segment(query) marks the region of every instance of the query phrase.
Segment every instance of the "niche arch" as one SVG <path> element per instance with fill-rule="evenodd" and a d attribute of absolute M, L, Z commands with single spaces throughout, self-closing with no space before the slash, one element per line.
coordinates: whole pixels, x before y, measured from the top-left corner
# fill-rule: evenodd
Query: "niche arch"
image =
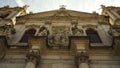
<path fill-rule="evenodd" d="M 96 30 L 92 28 L 87 28 L 86 31 L 87 36 L 90 38 L 90 43 L 102 43 L 102 42 L 98 33 L 97 30 Z"/>
<path fill-rule="evenodd" d="M 27 43 L 29 38 L 30 37 L 34 36 L 36 32 L 36 29 L 34 28 L 30 28 L 26 30 L 25 31 L 22 37 L 19 42 L 22 43 Z"/>

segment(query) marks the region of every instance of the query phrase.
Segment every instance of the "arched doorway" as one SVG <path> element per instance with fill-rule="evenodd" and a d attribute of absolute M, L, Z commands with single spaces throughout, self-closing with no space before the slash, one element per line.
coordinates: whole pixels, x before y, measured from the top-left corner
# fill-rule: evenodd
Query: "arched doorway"
<path fill-rule="evenodd" d="M 26 30 L 23 36 L 19 42 L 23 43 L 27 43 L 28 42 L 28 38 L 34 36 L 36 32 L 37 31 L 33 28 Z"/>
<path fill-rule="evenodd" d="M 91 28 L 88 28 L 86 31 L 87 36 L 90 38 L 90 43 L 102 43 L 102 42 L 97 31 Z"/>

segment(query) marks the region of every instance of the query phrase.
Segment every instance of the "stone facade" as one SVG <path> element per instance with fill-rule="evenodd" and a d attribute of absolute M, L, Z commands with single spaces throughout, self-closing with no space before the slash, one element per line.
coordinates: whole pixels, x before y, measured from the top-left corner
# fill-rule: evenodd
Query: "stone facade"
<path fill-rule="evenodd" d="M 94 12 L 95 13 L 88 13 L 65 9 L 67 8 L 61 7 L 60 9 L 56 10 L 47 11 L 38 13 L 26 14 L 27 6 L 10 8 L 11 7 L 7 6 L 0 8 L 0 67 L 3 68 L 55 68 L 105 68 L 120 68 L 120 52 L 119 54 L 120 48 L 120 21 L 119 23 L 120 17 L 120 7 L 115 7 L 111 6 L 105 7 L 107 6 L 102 5 L 102 15 L 100 15 Z"/>

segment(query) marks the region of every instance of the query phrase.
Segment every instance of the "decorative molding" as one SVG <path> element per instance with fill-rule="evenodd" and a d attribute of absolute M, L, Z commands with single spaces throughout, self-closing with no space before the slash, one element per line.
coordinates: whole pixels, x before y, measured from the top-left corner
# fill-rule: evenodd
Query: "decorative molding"
<path fill-rule="evenodd" d="M 40 28 L 40 25 L 32 24 L 28 25 L 26 25 L 25 28 Z"/>
<path fill-rule="evenodd" d="M 69 31 L 69 27 L 63 26 L 52 26 L 52 34 L 53 35 L 49 36 L 48 40 L 48 44 L 49 46 L 54 47 L 58 49 L 61 48 L 68 47 L 69 43 L 68 37 L 70 29 Z"/>
<path fill-rule="evenodd" d="M 87 24 L 88 25 L 83 25 L 82 28 L 97 28 L 98 26 L 97 25 Z"/>
<path fill-rule="evenodd" d="M 53 16 L 54 17 L 63 17 L 63 16 L 67 17 L 71 17 L 71 15 L 64 9 L 65 10 L 60 10 L 56 12 Z"/>

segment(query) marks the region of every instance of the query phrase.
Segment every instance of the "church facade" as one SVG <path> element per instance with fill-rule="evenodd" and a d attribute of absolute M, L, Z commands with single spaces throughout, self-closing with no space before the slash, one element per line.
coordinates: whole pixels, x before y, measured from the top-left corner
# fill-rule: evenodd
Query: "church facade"
<path fill-rule="evenodd" d="M 99 14 L 95 12 L 91 13 L 82 12 L 73 10 L 69 10 L 64 7 L 62 7 L 56 10 L 47 11 L 43 12 L 35 13 L 30 12 L 28 15 L 26 11 L 28 6 L 9 8 L 11 7 L 7 6 L 0 8 L 0 68 L 120 68 L 120 16 L 120 7 L 107 6 L 101 5 L 102 10 L 102 14 L 100 16 Z"/>

